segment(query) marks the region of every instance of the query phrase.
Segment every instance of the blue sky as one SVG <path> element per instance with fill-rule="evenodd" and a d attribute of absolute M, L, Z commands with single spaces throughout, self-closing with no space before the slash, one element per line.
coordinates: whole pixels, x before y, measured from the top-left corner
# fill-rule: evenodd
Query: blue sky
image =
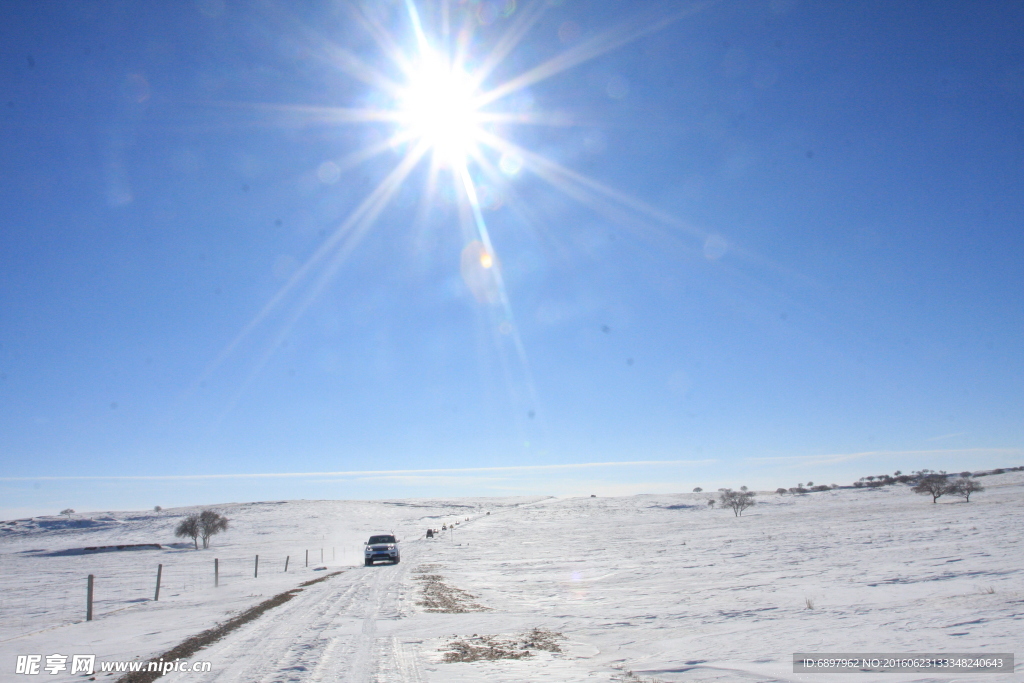
<path fill-rule="evenodd" d="M 479 85 L 482 94 L 512 82 L 487 105 L 466 168 L 428 152 L 412 166 L 420 128 L 389 146 L 410 124 L 399 91 L 421 77 L 396 65 L 394 49 L 414 63 L 420 54 L 408 2 L 247 3 L 205 0 L 193 3 L 6 3 L 0 47 L 0 516 L 258 499 L 659 492 L 746 485 L 773 489 L 806 481 L 846 483 L 868 474 L 923 468 L 958 470 L 1024 464 L 1023 377 L 1024 10 L 1010 3 L 766 2 L 671 3 L 579 2 L 450 2 L 451 35 L 467 35 L 461 67 L 473 77 L 502 44 L 511 46 Z M 371 222 L 345 221 L 403 162 L 410 168 Z M 445 55 L 441 2 L 415 5 L 429 49 Z M 466 183 L 476 192 L 481 223 L 474 217 Z"/>

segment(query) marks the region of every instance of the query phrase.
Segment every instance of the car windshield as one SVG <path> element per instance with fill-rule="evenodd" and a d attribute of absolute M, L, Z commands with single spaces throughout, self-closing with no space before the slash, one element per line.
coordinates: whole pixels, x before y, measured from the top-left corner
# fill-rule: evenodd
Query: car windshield
<path fill-rule="evenodd" d="M 368 544 L 392 544 L 396 542 L 394 536 L 388 535 L 382 535 L 378 536 L 373 536 L 369 539 Z"/>

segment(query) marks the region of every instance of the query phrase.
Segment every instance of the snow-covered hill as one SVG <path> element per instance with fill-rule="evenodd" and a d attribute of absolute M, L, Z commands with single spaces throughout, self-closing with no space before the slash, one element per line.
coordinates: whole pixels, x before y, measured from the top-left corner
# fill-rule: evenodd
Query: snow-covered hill
<path fill-rule="evenodd" d="M 160 680 L 209 681 L 345 680 L 358 681 L 630 681 L 804 680 L 830 677 L 791 673 L 793 652 L 1018 652 L 1024 638 L 1024 531 L 1024 473 L 1014 472 L 981 479 L 987 489 L 967 502 L 943 497 L 936 504 L 902 486 L 781 496 L 763 493 L 742 517 L 705 505 L 713 493 L 601 498 L 532 498 L 376 501 L 301 501 L 216 505 L 232 525 L 208 550 L 196 551 L 171 535 L 177 518 L 196 509 L 86 515 L 70 520 L 47 518 L 0 524 L 0 666 L 6 681 L 19 654 L 96 654 L 99 662 L 153 657 L 215 623 L 328 570 L 345 569 L 196 654 L 194 660 L 212 662 L 210 674 L 172 673 Z M 391 530 L 404 542 L 402 564 L 362 568 L 361 544 L 370 533 Z M 76 548 L 160 542 L 162 549 L 79 554 Z M 96 620 L 84 623 L 86 575 L 96 576 Z M 924 674 L 858 674 L 858 680 L 950 680 Z M 456 521 L 461 524 L 439 539 L 423 539 L 425 529 Z M 452 662 L 483 647 L 502 659 Z M 160 602 L 152 600 L 157 564 L 164 564 Z M 1016 674 L 986 674 L 985 681 L 1017 681 Z M 213 588 L 213 558 L 220 560 L 220 587 Z M 45 680 L 83 680 L 64 671 Z M 253 577 L 256 554 L 260 556 L 260 576 Z"/>

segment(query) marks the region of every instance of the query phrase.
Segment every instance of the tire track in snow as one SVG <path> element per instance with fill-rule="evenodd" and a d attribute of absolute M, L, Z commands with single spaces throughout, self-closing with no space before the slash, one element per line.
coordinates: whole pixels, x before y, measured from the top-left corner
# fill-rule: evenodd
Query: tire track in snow
<path fill-rule="evenodd" d="M 372 672 L 371 654 L 373 653 L 376 634 L 376 620 L 377 600 L 379 596 L 379 589 L 378 585 L 381 581 L 382 573 L 375 572 L 370 584 L 372 592 L 365 610 L 360 634 L 355 639 L 353 655 L 349 663 L 349 676 L 346 680 L 356 683 L 367 683 Z"/>
<path fill-rule="evenodd" d="M 211 661 L 215 670 L 206 674 L 172 673 L 160 680 L 196 683 L 289 683 L 298 681 L 372 683 L 376 681 L 422 681 L 413 653 L 406 653 L 395 638 L 378 638 L 377 619 L 394 620 L 402 616 L 400 597 L 408 562 L 390 567 L 354 568 L 322 585 L 322 590 L 306 590 L 291 601 L 248 625 L 214 645 L 197 653 L 192 661 Z M 414 548 L 406 546 L 406 560 L 415 555 Z M 398 670 L 400 678 L 392 677 L 391 670 Z M 379 679 L 378 670 L 387 678 Z"/>
<path fill-rule="evenodd" d="M 337 621 L 358 599 L 363 587 L 359 581 L 352 581 L 337 600 L 326 596 L 322 597 L 319 604 L 314 606 L 313 614 L 301 614 L 296 616 L 307 620 L 307 625 L 292 641 L 282 654 L 278 657 L 268 673 L 269 680 L 280 681 L 297 681 L 307 679 L 306 673 L 316 669 L 319 662 L 324 661 L 326 655 L 336 656 L 337 644 L 334 640 L 323 638 L 324 631 Z"/>
<path fill-rule="evenodd" d="M 188 673 L 170 674 L 160 680 L 210 683 L 230 683 L 258 681 L 282 681 L 299 680 L 304 672 L 301 663 L 296 661 L 294 649 L 300 654 L 318 649 L 317 639 L 325 624 L 331 623 L 356 600 L 361 587 L 354 570 L 322 584 L 323 590 L 306 590 L 281 607 L 271 611 L 210 647 L 197 652 L 191 661 L 211 661 L 214 670 L 205 674 Z"/>
<path fill-rule="evenodd" d="M 375 683 L 423 683 L 424 679 L 417 660 L 418 655 L 410 643 L 404 643 L 397 637 L 379 639 L 378 660 L 378 668 L 375 679 Z"/>
<path fill-rule="evenodd" d="M 387 572 L 377 572 L 372 583 L 372 595 L 367 606 L 360 635 L 357 641 L 355 654 L 351 666 L 351 677 L 347 679 L 355 683 L 376 683 L 381 680 L 377 672 L 382 669 L 381 660 L 390 656 L 389 650 L 382 652 L 378 647 L 377 622 L 379 618 L 394 620 L 402 616 L 399 604 L 399 597 L 403 580 L 407 573 L 408 560 L 414 553 L 404 550 L 406 562 L 390 568 Z"/>

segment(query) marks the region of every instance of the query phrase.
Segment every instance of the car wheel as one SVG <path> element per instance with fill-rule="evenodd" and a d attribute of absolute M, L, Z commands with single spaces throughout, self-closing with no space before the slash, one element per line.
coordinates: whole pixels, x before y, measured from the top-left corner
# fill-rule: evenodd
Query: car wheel
<path fill-rule="evenodd" d="M 400 557 L 396 557 L 393 562 L 394 564 L 398 564 L 400 561 Z"/>
<path fill-rule="evenodd" d="M 372 560 L 368 559 L 365 559 L 364 562 L 364 566 L 372 566 L 373 564 Z"/>

